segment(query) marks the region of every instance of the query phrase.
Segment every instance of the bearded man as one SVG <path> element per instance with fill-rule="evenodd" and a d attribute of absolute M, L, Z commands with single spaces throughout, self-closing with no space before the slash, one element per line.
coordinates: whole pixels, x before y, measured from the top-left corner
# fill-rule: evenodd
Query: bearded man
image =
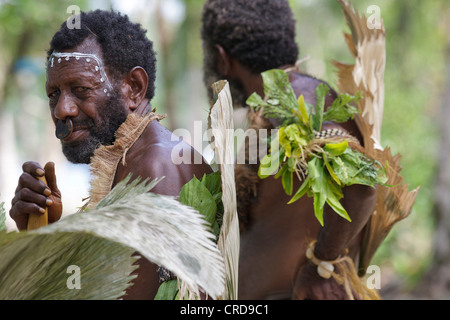
<path fill-rule="evenodd" d="M 241 233 L 239 279 L 239 299 L 348 299 L 345 289 L 332 278 L 327 279 L 318 274 L 318 267 L 306 253 L 308 245 L 313 239 L 317 241 L 312 253 L 317 261 L 333 261 L 341 256 L 349 256 L 353 261 L 357 259 L 363 230 L 375 205 L 375 188 L 355 185 L 344 188 L 341 203 L 351 218 L 350 222 L 340 217 L 326 204 L 324 211 L 324 227 L 320 225 L 314 214 L 313 199 L 304 196 L 292 204 L 287 204 L 291 197 L 286 194 L 279 179 L 271 177 L 261 180 L 257 175 L 258 164 L 236 164 L 236 181 Z M 286 70 L 289 74 L 289 80 L 297 96 L 303 95 L 306 102 L 315 105 L 316 101 L 315 89 L 322 81 L 297 71 L 294 67 L 298 57 L 298 48 L 295 42 L 295 22 L 287 0 L 206 0 L 203 8 L 201 33 L 204 53 L 204 80 L 207 87 L 219 79 L 229 80 L 234 106 L 245 106 L 246 100 L 254 91 L 263 97 L 264 93 L 261 72 L 276 68 Z M 337 129 L 356 138 L 362 143 L 361 135 L 353 121 L 343 123 L 324 123 L 322 130 Z M 271 129 L 278 125 L 277 118 L 264 119 L 251 111 L 250 127 L 256 129 Z M 326 98 L 325 107 L 330 106 L 337 94 L 331 89 Z M 297 190 L 302 182 L 296 181 L 293 189 Z"/>
<path fill-rule="evenodd" d="M 51 41 L 48 55 L 46 92 L 49 98 L 50 114 L 56 126 L 56 136 L 61 139 L 63 153 L 70 162 L 91 164 L 93 178 L 88 206 L 94 206 L 119 182 L 131 174 L 132 180 L 138 177 L 154 179 L 165 177 L 152 191 L 160 194 L 176 196 L 183 185 L 195 176 L 200 178 L 206 173 L 213 172 L 205 162 L 198 164 L 174 164 L 171 159 L 172 149 L 177 145 L 177 150 L 195 157 L 195 150 L 180 140 L 173 139 L 172 133 L 158 122 L 164 117 L 152 112 L 150 102 L 154 95 L 155 69 L 156 59 L 152 44 L 139 24 L 130 23 L 128 17 L 117 13 L 97 10 L 89 13 L 80 13 L 81 29 L 69 29 L 64 22 Z M 50 223 L 60 219 L 62 212 L 61 194 L 57 186 L 54 165 L 51 161 L 43 166 L 35 162 L 25 162 L 10 212 L 19 230 L 26 229 L 29 214 L 42 215 L 48 208 L 48 219 Z M 158 266 L 142 258 L 138 262 L 137 276 L 124 299 L 153 299 L 159 286 Z M 40 181 L 38 177 L 46 177 L 47 185 Z"/>

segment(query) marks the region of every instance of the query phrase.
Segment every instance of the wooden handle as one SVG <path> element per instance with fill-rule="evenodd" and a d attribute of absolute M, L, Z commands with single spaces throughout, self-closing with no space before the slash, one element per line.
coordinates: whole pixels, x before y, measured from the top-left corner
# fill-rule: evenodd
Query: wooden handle
<path fill-rule="evenodd" d="M 41 215 L 35 214 L 30 214 L 28 220 L 27 230 L 32 230 L 48 225 L 48 209 L 45 209 L 45 213 Z M 47 185 L 46 181 L 45 176 L 41 176 L 43 177 L 38 177 L 38 179 L 45 183 Z"/>

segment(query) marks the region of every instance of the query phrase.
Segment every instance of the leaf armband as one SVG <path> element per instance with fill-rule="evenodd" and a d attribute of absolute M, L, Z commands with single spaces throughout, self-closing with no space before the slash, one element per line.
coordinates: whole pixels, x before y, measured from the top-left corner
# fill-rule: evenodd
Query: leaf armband
<path fill-rule="evenodd" d="M 271 137 L 269 153 L 261 161 L 258 174 L 261 179 L 272 175 L 276 178 L 281 178 L 283 188 L 288 196 L 293 194 L 293 181 L 294 177 L 303 182 L 288 203 L 293 203 L 305 195 L 314 198 L 314 210 L 316 218 L 323 226 L 323 211 L 325 202 L 340 216 L 350 221 L 350 217 L 339 201 L 343 196 L 342 188 L 355 184 L 374 186 L 378 184 L 384 185 L 387 181 L 386 169 L 378 162 L 369 158 L 363 153 L 350 147 L 349 142 L 351 137 L 336 129 L 322 130 L 323 121 L 330 121 L 341 123 L 353 118 L 359 110 L 350 104 L 358 100 L 361 96 L 351 96 L 347 94 L 340 94 L 328 109 L 324 110 L 326 95 L 330 89 L 324 84 L 320 84 L 316 89 L 317 102 L 315 106 L 305 103 L 303 95 L 297 98 L 290 84 L 288 76 L 283 70 L 274 69 L 262 73 L 265 97 L 264 99 L 256 93 L 252 94 L 247 101 L 248 106 L 261 111 L 263 116 L 277 118 L 281 124 L 278 128 L 277 134 Z"/>

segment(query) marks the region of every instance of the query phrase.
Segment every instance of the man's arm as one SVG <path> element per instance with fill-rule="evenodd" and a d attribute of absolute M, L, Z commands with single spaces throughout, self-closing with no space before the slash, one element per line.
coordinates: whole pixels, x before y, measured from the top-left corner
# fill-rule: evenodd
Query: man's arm
<path fill-rule="evenodd" d="M 345 254 L 345 251 L 357 238 L 366 224 L 372 212 L 376 200 L 375 189 L 370 187 L 359 185 L 355 185 L 343 189 L 344 197 L 341 202 L 347 211 L 352 221 L 350 222 L 337 215 L 327 204 L 324 209 L 324 227 L 320 230 L 317 241 L 315 246 L 314 255 L 317 259 L 325 261 L 332 261 L 340 256 Z M 310 261 L 300 269 L 296 276 L 293 294 L 293 299 L 315 299 L 322 300 L 337 299 L 341 300 L 349 298 L 346 293 L 344 286 L 338 284 L 333 278 L 325 279 L 320 276 L 317 272 L 317 266 Z M 359 250 L 359 242 L 355 249 Z"/>
<path fill-rule="evenodd" d="M 376 202 L 376 189 L 372 187 L 361 185 L 353 185 L 343 189 L 344 196 L 341 202 L 351 218 L 351 222 L 344 219 L 338 215 L 328 206 L 324 210 L 324 227 L 320 230 L 314 252 L 316 257 L 321 260 L 334 260 L 348 248 L 351 243 L 360 233 L 369 220 Z"/>
<path fill-rule="evenodd" d="M 343 188 L 343 197 L 340 201 L 350 217 L 351 222 L 346 220 L 337 214 L 332 208 L 327 205 L 324 208 L 324 226 L 320 229 L 314 251 L 314 256 L 318 259 L 324 261 L 332 261 L 340 256 L 344 255 L 346 250 L 354 243 L 359 240 L 358 237 L 371 216 L 376 203 L 376 189 L 365 185 L 354 185 Z M 325 279 L 320 277 L 317 272 L 317 266 L 312 263 L 308 263 L 299 271 L 295 282 L 294 295 L 295 299 L 346 299 L 347 297 L 343 286 L 338 285 L 334 279 Z M 327 123 L 323 129 L 334 128 L 343 129 L 348 131 L 349 125 L 343 126 L 337 124 Z M 359 250 L 359 241 L 356 245 L 356 252 L 349 252 L 353 256 L 357 254 Z"/>

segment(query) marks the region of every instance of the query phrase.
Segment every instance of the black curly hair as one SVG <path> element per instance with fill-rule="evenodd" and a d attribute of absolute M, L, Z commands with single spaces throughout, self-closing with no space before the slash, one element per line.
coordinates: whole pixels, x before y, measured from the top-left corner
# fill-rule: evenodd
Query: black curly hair
<path fill-rule="evenodd" d="M 118 12 L 110 11 L 97 10 L 93 11 L 80 13 L 80 20 L 81 28 L 77 28 L 69 29 L 66 22 L 62 23 L 60 30 L 55 33 L 50 43 L 50 48 L 47 53 L 49 58 L 53 51 L 59 51 L 71 49 L 80 44 L 90 36 L 95 38 L 102 50 L 104 62 L 114 80 L 118 79 L 137 66 L 144 68 L 148 75 L 149 80 L 146 98 L 153 99 L 155 88 L 156 66 L 156 54 L 153 49 L 153 44 L 146 36 L 146 30 L 142 29 L 140 24 L 132 23 L 129 19 L 127 15 L 123 15 Z"/>
<path fill-rule="evenodd" d="M 299 50 L 295 40 L 295 20 L 287 0 L 206 0 L 203 8 L 201 33 L 203 44 L 210 53 L 216 44 L 221 45 L 227 53 L 249 68 L 253 73 L 259 73 L 274 68 L 295 63 L 299 54 Z"/>

